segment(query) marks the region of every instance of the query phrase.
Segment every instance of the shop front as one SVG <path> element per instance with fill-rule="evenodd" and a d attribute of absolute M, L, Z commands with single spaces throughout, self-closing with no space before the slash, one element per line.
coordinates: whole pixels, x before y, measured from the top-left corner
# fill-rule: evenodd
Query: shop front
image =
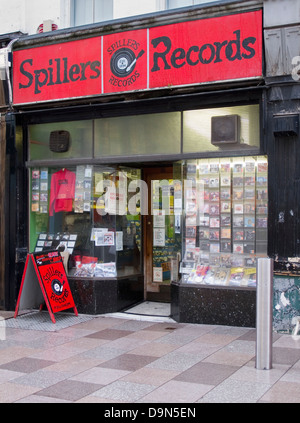
<path fill-rule="evenodd" d="M 69 33 L 71 40 L 63 41 L 60 35 L 29 37 L 15 44 L 13 55 L 13 88 L 17 138 L 21 140 L 24 171 L 26 176 L 28 253 L 59 249 L 64 260 L 72 293 L 79 313 L 98 314 L 121 311 L 144 300 L 171 302 L 172 317 L 178 321 L 245 326 L 255 326 L 256 258 L 268 255 L 268 158 L 263 146 L 264 106 L 264 90 L 262 84 L 262 10 L 252 10 L 229 15 L 215 16 L 154 26 L 145 19 L 140 28 L 110 32 L 104 27 Z"/>

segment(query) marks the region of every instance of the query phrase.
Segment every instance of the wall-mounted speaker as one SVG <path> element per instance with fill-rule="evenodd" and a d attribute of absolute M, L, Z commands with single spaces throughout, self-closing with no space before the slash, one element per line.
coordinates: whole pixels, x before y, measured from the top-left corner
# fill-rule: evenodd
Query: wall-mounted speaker
<path fill-rule="evenodd" d="M 240 142 L 240 119 L 239 115 L 227 115 L 225 116 L 216 116 L 211 118 L 211 143 L 214 145 L 235 144 Z"/>
<path fill-rule="evenodd" d="M 67 152 L 69 148 L 70 142 L 70 133 L 67 131 L 62 130 L 58 130 L 56 131 L 52 131 L 50 134 L 49 145 L 50 151 L 54 152 L 59 153 Z"/>
<path fill-rule="evenodd" d="M 292 115 L 286 114 L 284 115 L 274 115 L 273 118 L 273 130 L 275 137 L 281 137 L 298 136 L 299 134 L 299 114 L 294 114 Z"/>

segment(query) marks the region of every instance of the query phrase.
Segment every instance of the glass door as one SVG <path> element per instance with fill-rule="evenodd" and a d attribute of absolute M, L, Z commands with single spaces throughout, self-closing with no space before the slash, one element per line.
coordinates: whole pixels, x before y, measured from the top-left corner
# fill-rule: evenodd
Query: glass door
<path fill-rule="evenodd" d="M 144 180 L 146 181 L 148 189 L 148 215 L 144 217 L 144 263 L 145 285 L 145 295 L 146 299 L 151 301 L 170 302 L 170 292 L 172 259 L 176 258 L 176 253 L 181 251 L 180 235 L 176 231 L 175 225 L 174 204 L 174 191 L 173 166 L 169 167 L 153 168 L 144 170 Z"/>

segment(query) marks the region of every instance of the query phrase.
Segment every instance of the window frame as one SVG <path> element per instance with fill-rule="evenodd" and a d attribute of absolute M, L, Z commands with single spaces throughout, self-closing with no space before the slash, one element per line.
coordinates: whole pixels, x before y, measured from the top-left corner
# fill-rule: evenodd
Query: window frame
<path fill-rule="evenodd" d="M 70 21 L 72 26 L 77 27 L 77 26 L 91 24 L 99 22 L 105 22 L 102 20 L 96 20 L 95 18 L 96 8 L 95 1 L 97 0 L 91 0 L 92 2 L 92 22 L 86 22 L 79 24 L 81 25 L 76 24 L 76 0 L 71 0 L 70 7 Z M 108 20 L 112 20 L 114 19 L 113 14 L 113 4 L 114 0 L 110 0 L 112 1 L 112 15 L 109 19 L 105 19 L 105 21 Z M 80 2 L 86 2 L 86 0 L 80 0 Z"/>

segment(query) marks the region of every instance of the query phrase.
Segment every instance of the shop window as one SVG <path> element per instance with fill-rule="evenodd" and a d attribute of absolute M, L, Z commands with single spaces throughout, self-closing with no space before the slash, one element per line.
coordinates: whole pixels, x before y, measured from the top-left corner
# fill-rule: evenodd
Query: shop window
<path fill-rule="evenodd" d="M 215 159 L 208 159 L 188 161 L 183 166 L 183 170 L 185 201 L 185 225 L 183 231 L 183 260 L 181 264 L 182 282 L 201 284 L 246 287 L 256 287 L 256 258 L 267 255 L 268 197 L 268 167 L 267 158 L 263 156 L 250 157 Z"/>
<path fill-rule="evenodd" d="M 42 124 L 32 125 L 29 128 L 29 156 L 31 161 L 36 160 L 50 160 L 70 158 L 84 158 L 92 156 L 93 136 L 93 121 L 89 120 L 87 121 L 78 121 L 59 123 Z M 52 144 L 57 136 L 63 132 L 69 136 L 68 148 L 60 153 L 59 148 L 59 144 L 56 149 Z"/>
<path fill-rule="evenodd" d="M 30 251 L 38 252 L 47 250 L 58 249 L 61 253 L 65 261 L 65 265 L 69 276 L 80 277 L 112 277 L 136 274 L 141 273 L 141 223 L 138 205 L 134 210 L 137 215 L 129 214 L 134 207 L 128 208 L 128 204 L 135 202 L 132 186 L 136 186 L 136 181 L 140 179 L 140 170 L 126 168 L 91 166 L 69 166 L 65 168 L 56 168 L 42 167 L 29 169 L 30 175 L 30 194 L 31 198 L 30 221 Z"/>
<path fill-rule="evenodd" d="M 228 107 L 208 109 L 183 111 L 183 152 L 186 153 L 226 151 L 235 150 L 249 150 L 258 149 L 260 145 L 260 124 L 259 105 L 247 105 L 243 106 Z M 236 124 L 235 133 L 235 137 L 230 138 L 233 131 L 232 124 Z M 231 116 L 237 119 L 230 122 L 224 119 Z M 217 124 L 220 126 L 213 126 L 216 118 L 218 118 Z M 219 135 L 214 139 L 217 130 Z M 224 139 L 219 136 L 223 135 Z"/>
<path fill-rule="evenodd" d="M 179 154 L 181 147 L 181 115 L 178 111 L 173 113 L 166 113 L 142 115 L 100 119 L 95 121 L 95 157 L 119 155 L 132 155 L 171 154 Z"/>

